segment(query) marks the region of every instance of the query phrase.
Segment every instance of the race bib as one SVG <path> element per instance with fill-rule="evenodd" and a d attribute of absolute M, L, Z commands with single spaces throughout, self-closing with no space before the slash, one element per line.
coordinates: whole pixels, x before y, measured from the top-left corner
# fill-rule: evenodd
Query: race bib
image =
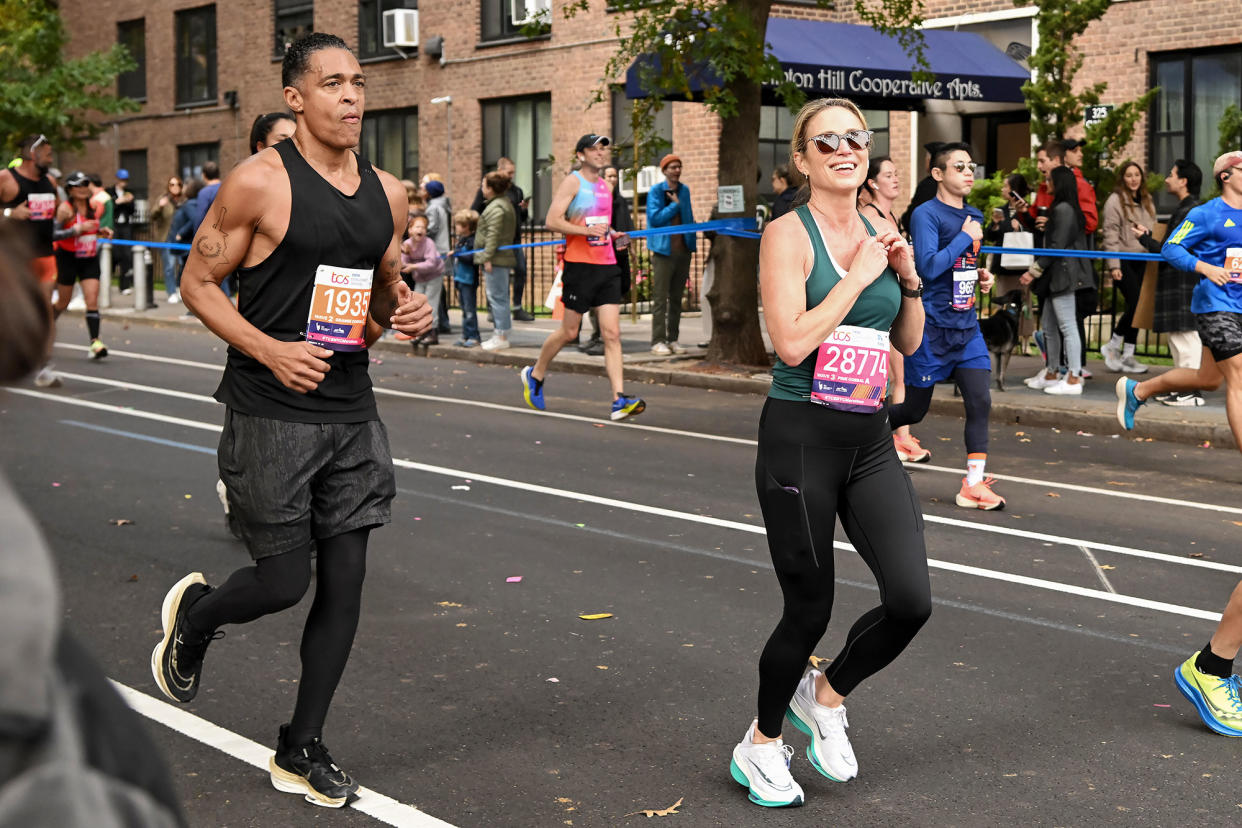
<path fill-rule="evenodd" d="M 1229 274 L 1230 282 L 1242 283 L 1242 247 L 1232 247 L 1227 249 L 1225 256 L 1224 268 Z"/>
<path fill-rule="evenodd" d="M 27 201 L 31 221 L 40 221 L 51 220 L 54 216 L 56 204 L 56 195 L 51 193 L 29 194 Z"/>
<path fill-rule="evenodd" d="M 951 301 L 951 308 L 956 311 L 968 311 L 974 308 L 976 296 L 976 287 L 978 280 L 978 269 L 953 270 L 953 287 Z"/>
<path fill-rule="evenodd" d="M 97 251 L 97 234 L 84 234 L 77 237 L 74 250 L 76 258 L 89 258 L 95 256 Z"/>
<path fill-rule="evenodd" d="M 607 227 L 610 225 L 610 216 L 587 216 L 585 220 L 588 228 L 593 226 L 600 225 Z M 609 244 L 610 240 L 607 234 L 601 237 L 588 237 L 588 242 L 590 246 L 605 246 Z"/>
<path fill-rule="evenodd" d="M 859 413 L 874 413 L 881 407 L 888 379 L 889 332 L 853 326 L 838 326 L 819 347 L 812 383 L 811 401 L 838 410 Z"/>
<path fill-rule="evenodd" d="M 313 295 L 306 330 L 306 340 L 321 347 L 337 351 L 351 351 L 365 349 L 365 332 L 373 279 L 373 270 L 345 268 L 321 265 L 316 270 Z"/>

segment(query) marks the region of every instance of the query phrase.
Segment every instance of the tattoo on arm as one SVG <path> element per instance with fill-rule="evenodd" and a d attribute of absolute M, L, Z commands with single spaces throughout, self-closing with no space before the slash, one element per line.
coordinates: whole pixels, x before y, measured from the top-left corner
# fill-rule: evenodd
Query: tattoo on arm
<path fill-rule="evenodd" d="M 211 228 L 218 233 L 218 238 L 209 233 L 198 238 L 195 242 L 195 248 L 199 255 L 206 259 L 224 259 L 227 251 L 227 241 L 229 234 L 222 229 L 227 213 L 227 207 L 220 207 L 217 219 Z M 209 272 L 215 275 L 218 270 L 223 270 L 226 276 L 233 268 L 231 264 L 226 259 L 212 265 Z"/>

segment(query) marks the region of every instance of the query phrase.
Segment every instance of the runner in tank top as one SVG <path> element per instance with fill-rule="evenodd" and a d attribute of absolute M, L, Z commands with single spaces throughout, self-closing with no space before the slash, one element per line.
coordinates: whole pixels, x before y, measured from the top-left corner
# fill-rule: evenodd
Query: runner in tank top
<path fill-rule="evenodd" d="M 553 197 L 546 220 L 548 229 L 563 233 L 566 239 L 562 280 L 562 298 L 565 308 L 562 326 L 547 336 L 535 365 L 524 368 L 521 373 L 524 399 L 534 409 L 545 410 L 543 385 L 552 362 L 563 347 L 577 342 L 582 318 L 592 309 L 597 309 L 607 374 L 612 390 L 611 419 L 618 420 L 639 414 L 646 408 L 641 398 L 628 396 L 623 392 L 620 332 L 621 272 L 616 263 L 615 248 L 628 246 L 629 236 L 612 229 L 612 193 L 600 173 L 609 164 L 609 138 L 591 133 L 581 136 L 574 150 L 581 168 L 563 180 Z"/>
<path fill-rule="evenodd" d="M 431 307 L 400 280 L 399 246 L 408 208 L 403 185 L 350 151 L 359 142 L 366 76 L 342 39 L 314 32 L 292 44 L 283 60 L 284 100 L 297 117 L 295 136 L 244 161 L 226 179 L 195 237 L 181 281 L 184 302 L 215 333 L 229 343 L 226 368 L 215 397 L 227 406 L 218 460 L 242 537 L 256 565 L 235 571 L 213 589 L 198 571 L 185 576 L 167 593 L 160 612 L 164 635 L 152 654 L 152 671 L 162 693 L 185 704 L 198 692 L 205 651 L 224 625 L 245 623 L 298 604 L 311 583 L 311 542 L 317 545 L 315 593 L 301 641 L 302 670 L 292 719 L 280 728 L 269 767 L 273 786 L 324 807 L 342 807 L 359 787 L 333 760 L 321 738 L 328 707 L 347 662 L 358 623 L 369 532 L 389 521 L 395 483 L 386 431 L 377 414 L 365 347 L 366 318 L 414 337 L 431 329 Z M 219 286 L 231 274 L 238 278 L 240 298 L 236 309 Z M 234 697 L 244 705 L 252 687 Z"/>
<path fill-rule="evenodd" d="M 100 337 L 101 319 L 98 304 L 100 285 L 100 269 L 98 255 L 99 214 L 90 203 L 90 181 L 83 172 L 73 172 L 64 180 L 69 199 L 57 208 L 54 236 L 54 242 L 58 290 L 53 308 L 54 318 L 58 319 L 70 302 L 74 284 L 80 282 L 86 310 L 85 317 L 89 339 L 89 352 L 92 359 L 102 359 L 108 352 Z"/>
<path fill-rule="evenodd" d="M 907 356 L 920 345 L 924 319 L 920 284 L 910 247 L 887 221 L 864 218 L 856 209 L 856 190 L 865 177 L 871 138 L 860 110 L 847 99 L 822 99 L 805 104 L 795 120 L 790 160 L 808 179 L 810 203 L 770 223 L 761 241 L 760 278 L 767 327 L 779 359 L 759 426 L 755 480 L 771 555 L 784 600 L 783 612 L 759 659 L 758 715 L 732 753 L 731 772 L 756 804 L 772 807 L 803 804 L 805 793 L 789 772 L 793 749 L 782 742 L 782 720 L 811 737 L 806 753 L 814 769 L 832 781 L 845 782 L 857 775 L 858 767 L 846 730 L 845 696 L 899 655 L 930 615 L 931 599 L 920 506 L 893 444 L 884 399 L 890 341 Z M 831 617 L 834 590 L 833 541 L 838 516 L 850 541 L 877 577 L 882 602 L 854 622 L 841 651 L 825 671 L 803 672 Z"/>

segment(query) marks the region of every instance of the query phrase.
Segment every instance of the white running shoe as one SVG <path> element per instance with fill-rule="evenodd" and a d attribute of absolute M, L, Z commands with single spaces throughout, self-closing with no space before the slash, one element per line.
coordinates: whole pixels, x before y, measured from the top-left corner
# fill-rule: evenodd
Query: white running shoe
<path fill-rule="evenodd" d="M 1033 377 L 1025 381 L 1028 387 L 1037 390 L 1042 390 L 1064 381 L 1063 376 L 1059 375 L 1054 379 L 1047 379 L 1046 372 L 1041 372 L 1038 377 Z"/>
<path fill-rule="evenodd" d="M 176 305 L 181 303 L 181 298 L 179 292 L 176 292 L 169 296 L 167 300 L 168 304 Z"/>
<path fill-rule="evenodd" d="M 1147 365 L 1140 362 L 1131 354 L 1122 358 L 1121 363 L 1121 370 L 1128 374 L 1140 374 L 1148 372 L 1149 369 Z"/>
<path fill-rule="evenodd" d="M 795 727 L 811 736 L 812 741 L 806 753 L 816 770 L 833 781 L 845 782 L 856 777 L 858 772 L 857 761 L 846 732 L 848 725 L 845 705 L 833 708 L 818 703 L 815 698 L 815 683 L 821 671 L 812 670 L 800 682 L 787 710 L 786 717 Z"/>
<path fill-rule="evenodd" d="M 490 351 L 506 349 L 512 347 L 508 338 L 502 338 L 494 336 L 480 344 L 482 349 Z"/>
<path fill-rule="evenodd" d="M 1124 371 L 1122 358 L 1120 349 L 1114 346 L 1110 343 L 1106 343 L 1100 348 L 1100 352 L 1104 359 L 1106 366 L 1110 372 L 1118 373 Z"/>
<path fill-rule="evenodd" d="M 757 720 L 752 723 L 745 737 L 733 750 L 731 765 L 731 774 L 738 783 L 749 789 L 749 799 L 756 804 L 766 807 L 794 807 L 802 805 L 804 801 L 803 790 L 791 776 L 789 768 L 793 753 L 793 747 L 784 745 L 781 739 L 765 743 L 753 743 L 753 734 L 757 728 Z"/>
<path fill-rule="evenodd" d="M 1083 383 L 1081 380 L 1077 383 L 1069 383 L 1067 377 L 1063 377 L 1058 382 L 1044 387 L 1043 392 L 1050 395 L 1082 395 L 1083 391 Z"/>
<path fill-rule="evenodd" d="M 657 342 L 651 347 L 650 352 L 655 355 L 671 355 L 673 352 L 669 346 L 669 345 L 663 342 Z"/>
<path fill-rule="evenodd" d="M 1029 387 L 1033 387 L 1032 384 L 1038 381 L 1042 381 L 1046 373 L 1046 368 L 1041 367 L 1037 374 L 1023 380 L 1024 383 Z"/>
<path fill-rule="evenodd" d="M 54 372 L 50 366 L 44 366 L 37 374 L 34 381 L 36 386 L 42 388 L 60 387 L 62 383 L 60 377 Z"/>

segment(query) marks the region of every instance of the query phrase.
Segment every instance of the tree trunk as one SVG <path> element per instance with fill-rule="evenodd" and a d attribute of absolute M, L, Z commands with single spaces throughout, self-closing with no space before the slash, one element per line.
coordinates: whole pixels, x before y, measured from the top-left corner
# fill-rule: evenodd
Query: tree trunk
<path fill-rule="evenodd" d="M 759 304 L 758 284 L 759 240 L 717 235 L 712 243 L 715 257 L 715 281 L 708 295 L 712 314 L 712 336 L 706 357 L 707 363 L 728 363 L 765 368 L 771 363 L 761 335 L 758 310 Z M 738 80 L 731 85 L 738 102 L 737 114 L 722 120 L 718 144 L 718 184 L 723 185 L 743 185 L 745 216 L 755 216 L 758 185 L 758 145 L 761 97 L 760 85 L 748 80 Z M 755 27 L 765 33 L 772 0 L 744 0 Z"/>

